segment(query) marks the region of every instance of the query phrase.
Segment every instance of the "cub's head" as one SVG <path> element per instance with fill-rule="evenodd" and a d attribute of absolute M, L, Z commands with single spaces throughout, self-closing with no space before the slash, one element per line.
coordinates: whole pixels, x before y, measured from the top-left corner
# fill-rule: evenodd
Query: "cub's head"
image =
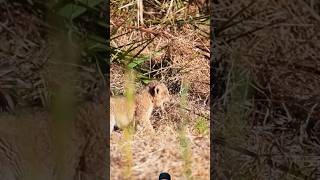
<path fill-rule="evenodd" d="M 157 82 L 153 82 L 148 85 L 149 87 L 149 92 L 152 96 L 154 101 L 153 101 L 155 106 L 157 107 L 161 107 L 163 110 L 163 104 L 171 101 L 169 100 L 171 99 L 169 91 L 167 87 L 164 83 Z"/>

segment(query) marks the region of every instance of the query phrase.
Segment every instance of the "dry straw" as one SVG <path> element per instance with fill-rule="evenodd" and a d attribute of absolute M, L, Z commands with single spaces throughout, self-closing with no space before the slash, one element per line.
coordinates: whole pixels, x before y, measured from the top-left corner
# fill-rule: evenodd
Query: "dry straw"
<path fill-rule="evenodd" d="M 168 86 L 172 96 L 172 102 L 166 106 L 166 113 L 162 113 L 157 108 L 153 113 L 151 120 L 156 131 L 154 136 L 142 131 L 138 131 L 132 134 L 131 149 L 132 160 L 131 175 L 137 179 L 156 179 L 160 172 L 169 172 L 173 179 L 209 179 L 210 140 L 209 131 L 208 120 L 209 108 L 206 102 L 209 96 L 209 46 L 210 42 L 209 35 L 209 17 L 199 13 L 197 6 L 181 1 L 143 1 L 143 27 L 139 21 L 137 12 L 141 13 L 141 6 L 136 6 L 137 2 L 123 1 L 111 1 L 111 27 L 113 31 L 111 43 L 115 50 L 111 65 L 111 90 L 114 95 L 124 94 L 125 90 L 125 74 L 128 67 L 136 72 L 136 78 L 134 83 L 137 92 L 152 79 L 160 80 Z M 127 166 L 126 155 L 118 143 L 127 135 L 121 131 L 111 136 L 111 179 L 120 179 L 124 177 L 122 169 Z M 184 91 L 185 104 L 181 104 L 181 96 L 180 91 L 183 79 L 190 85 Z"/>

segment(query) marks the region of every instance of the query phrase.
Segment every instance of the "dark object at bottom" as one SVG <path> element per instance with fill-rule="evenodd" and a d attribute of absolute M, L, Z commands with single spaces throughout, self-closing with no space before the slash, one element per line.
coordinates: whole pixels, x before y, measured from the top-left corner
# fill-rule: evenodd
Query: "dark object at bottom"
<path fill-rule="evenodd" d="M 169 174 L 164 172 L 165 173 L 161 173 L 159 176 L 159 180 L 171 180 L 171 179 Z"/>

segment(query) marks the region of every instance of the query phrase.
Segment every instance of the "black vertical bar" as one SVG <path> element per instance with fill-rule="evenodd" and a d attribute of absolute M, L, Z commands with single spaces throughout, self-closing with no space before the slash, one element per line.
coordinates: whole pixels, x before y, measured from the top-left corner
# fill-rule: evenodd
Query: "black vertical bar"
<path fill-rule="evenodd" d="M 110 60 L 111 56 L 110 45 L 110 1 L 108 0 L 106 2 L 106 15 L 105 15 L 107 23 L 106 34 L 106 50 L 107 55 L 106 62 L 104 65 L 105 69 L 104 67 L 103 73 L 105 77 L 106 85 L 106 91 L 107 91 L 106 95 L 107 95 L 106 101 L 107 127 L 107 143 L 106 158 L 108 166 L 106 168 L 106 175 L 108 178 L 108 179 L 112 178 L 110 176 L 110 120 L 109 122 L 110 116 L 110 71 Z"/>
<path fill-rule="evenodd" d="M 217 145 L 215 141 L 216 137 L 216 128 L 214 118 L 214 108 L 213 110 L 214 100 L 217 93 L 217 74 L 216 72 L 217 68 L 216 49 L 215 28 L 215 23 L 212 17 L 213 17 L 213 6 L 214 4 L 211 0 L 209 5 L 210 9 L 210 51 L 210 102 L 210 179 L 217 179 Z"/>

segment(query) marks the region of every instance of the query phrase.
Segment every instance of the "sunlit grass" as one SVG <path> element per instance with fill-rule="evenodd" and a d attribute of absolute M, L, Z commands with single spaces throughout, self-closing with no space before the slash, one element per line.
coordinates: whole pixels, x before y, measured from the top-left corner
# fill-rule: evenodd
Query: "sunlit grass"
<path fill-rule="evenodd" d="M 195 126 L 196 132 L 200 135 L 205 135 L 209 133 L 208 121 L 204 118 L 202 117 L 198 117 L 200 118 L 197 118 Z"/>
<path fill-rule="evenodd" d="M 189 13 L 188 6 L 188 2 L 182 1 L 156 1 L 144 2 L 144 9 L 138 9 L 137 2 L 126 0 L 113 0 L 111 3 L 111 40 L 111 45 L 114 49 L 112 56 L 113 60 L 111 63 L 115 64 L 116 75 L 120 75 L 120 71 L 117 67 L 121 66 L 121 77 L 117 82 L 117 76 L 114 80 L 122 91 L 122 85 L 119 85 L 122 80 L 123 69 L 128 69 L 133 70 L 137 73 L 136 80 L 141 82 L 147 83 L 152 78 L 158 78 L 170 85 L 175 80 L 166 79 L 169 71 L 172 67 L 174 73 L 179 71 L 176 79 L 181 78 L 179 68 L 183 69 L 188 65 L 187 60 L 179 62 L 179 67 L 175 69 L 170 65 L 176 57 L 178 53 L 175 49 L 171 50 L 170 46 L 175 46 L 176 40 L 180 41 L 179 31 L 183 34 L 188 32 L 192 36 L 196 34 L 208 36 L 209 18 L 196 12 Z M 174 129 L 178 136 L 179 146 L 173 151 L 177 151 L 181 159 L 168 161 L 173 164 L 183 162 L 183 174 L 178 178 L 189 179 L 193 179 L 192 174 L 192 161 L 191 141 L 188 137 L 188 128 L 195 128 L 199 134 L 206 135 L 209 131 L 207 120 L 199 118 L 196 127 L 190 126 L 189 112 L 181 112 L 182 115 L 181 124 L 178 130 Z M 122 133 L 124 139 L 121 146 L 121 153 L 124 160 L 125 158 L 125 165 L 121 167 L 121 174 L 129 177 L 132 173 L 132 145 L 129 141 L 134 141 L 131 133 L 135 130 L 125 129 Z M 188 86 L 184 84 L 181 94 L 182 99 L 181 106 L 184 107 L 191 103 L 187 101 L 188 92 Z M 144 12 L 144 27 L 139 27 L 137 15 L 139 10 Z M 146 171 L 140 175 L 143 176 L 155 167 L 146 167 L 142 170 Z M 206 28 L 206 33 L 201 33 L 203 28 Z M 187 57 L 193 59 L 198 57 L 189 56 Z M 126 87 L 126 91 L 131 90 Z"/>
<path fill-rule="evenodd" d="M 124 179 L 134 179 L 132 175 L 133 157 L 132 148 L 133 138 L 135 123 L 133 119 L 129 120 L 132 122 L 128 127 L 124 128 L 123 133 L 123 138 L 121 143 L 121 147 L 122 153 L 124 157 L 125 163 L 122 170 Z M 134 85 L 135 76 L 133 70 L 128 69 L 126 72 L 125 77 L 125 86 L 126 92 L 125 90 L 125 95 L 127 99 L 127 109 L 131 109 L 134 104 L 134 94 L 135 90 Z M 128 110 L 127 114 L 128 118 L 132 118 L 131 117 Z"/>
<path fill-rule="evenodd" d="M 124 157 L 125 162 L 122 170 L 124 179 L 133 179 L 132 175 L 133 157 L 132 149 L 133 135 L 133 130 L 132 126 L 127 126 L 123 131 L 123 142 L 121 142 L 121 147 L 122 153 Z"/>
<path fill-rule="evenodd" d="M 189 180 L 193 179 L 192 174 L 192 154 L 190 145 L 190 141 L 186 135 L 186 126 L 189 120 L 186 113 L 182 108 L 180 112 L 182 116 L 182 117 L 180 126 L 178 132 L 179 137 L 181 154 L 183 162 L 184 162 L 183 167 L 183 174 L 185 178 Z M 186 107 L 187 101 L 188 83 L 187 83 L 183 81 L 182 86 L 181 92 L 181 99 L 180 103 L 181 107 Z"/>

